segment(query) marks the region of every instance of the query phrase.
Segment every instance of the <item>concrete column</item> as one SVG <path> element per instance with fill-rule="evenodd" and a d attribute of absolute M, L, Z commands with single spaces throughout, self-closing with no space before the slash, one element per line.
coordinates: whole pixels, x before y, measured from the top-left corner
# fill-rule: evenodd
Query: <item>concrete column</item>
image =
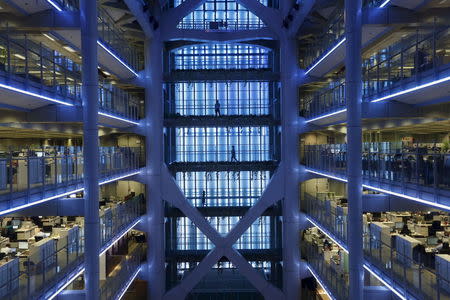
<path fill-rule="evenodd" d="M 146 130 L 146 152 L 147 180 L 146 184 L 147 198 L 147 224 L 148 248 L 147 259 L 148 263 L 149 285 L 149 298 L 153 300 L 163 299 L 165 291 L 165 270 L 164 205 L 161 190 L 162 179 L 163 153 L 163 119 L 162 64 L 163 44 L 159 36 L 159 33 L 155 32 L 153 39 L 146 41 L 145 47 L 146 100 L 145 98 Z"/>
<path fill-rule="evenodd" d="M 348 145 L 347 154 L 347 171 L 348 183 L 347 187 L 349 207 L 348 214 L 349 223 L 348 230 L 349 266 L 349 285 L 350 289 L 349 294 L 349 299 L 363 299 L 363 278 L 364 274 L 363 269 L 363 242 L 362 237 L 363 233 L 362 216 L 362 145 L 361 112 L 362 75 L 361 42 L 362 29 L 361 20 L 361 0 L 345 0 L 345 26 L 347 42 L 345 63 L 346 69 L 346 86 L 345 95 L 347 102 L 347 141 Z"/>
<path fill-rule="evenodd" d="M 99 299 L 99 262 L 100 240 L 99 211 L 99 192 L 98 179 L 99 150 L 98 127 L 98 79 L 97 42 L 98 38 L 97 23 L 97 1 L 85 0 L 80 0 L 80 12 L 82 47 L 82 64 L 83 68 L 82 79 L 83 125 L 84 184 L 85 188 L 84 194 L 85 200 L 84 214 L 85 218 L 85 278 L 86 300 L 95 300 Z"/>
<path fill-rule="evenodd" d="M 280 167 L 284 173 L 284 181 L 283 218 L 283 287 L 286 299 L 299 299 L 300 295 L 299 291 L 300 287 L 299 270 L 300 257 L 299 240 L 299 182 L 298 169 L 299 165 L 298 154 L 298 143 L 297 124 L 298 120 L 296 76 L 297 64 L 296 43 L 294 39 L 287 36 L 280 38 L 281 98 L 281 121 L 282 119 L 281 163 Z"/>

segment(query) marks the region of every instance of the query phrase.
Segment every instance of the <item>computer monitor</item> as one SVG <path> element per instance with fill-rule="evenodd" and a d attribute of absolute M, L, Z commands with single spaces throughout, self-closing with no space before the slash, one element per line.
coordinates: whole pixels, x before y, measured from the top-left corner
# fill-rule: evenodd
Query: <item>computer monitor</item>
<path fill-rule="evenodd" d="M 20 242 L 19 240 L 18 244 L 18 248 L 21 250 L 27 250 L 28 248 L 28 242 Z"/>
<path fill-rule="evenodd" d="M 402 229 L 404 225 L 404 222 L 395 222 L 395 229 Z"/>
<path fill-rule="evenodd" d="M 437 245 L 438 243 L 438 238 L 434 236 L 431 236 L 427 238 L 427 244 L 430 245 Z"/>
<path fill-rule="evenodd" d="M 76 220 L 76 216 L 68 216 L 67 219 L 68 222 L 75 222 Z"/>
<path fill-rule="evenodd" d="M 12 220 L 11 225 L 14 227 L 15 226 L 19 227 L 21 223 L 21 220 Z"/>

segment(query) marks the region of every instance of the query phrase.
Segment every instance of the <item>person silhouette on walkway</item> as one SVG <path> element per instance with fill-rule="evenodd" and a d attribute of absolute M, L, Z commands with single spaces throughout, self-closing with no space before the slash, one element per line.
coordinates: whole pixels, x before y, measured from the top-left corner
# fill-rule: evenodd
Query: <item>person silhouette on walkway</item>
<path fill-rule="evenodd" d="M 235 146 L 232 146 L 231 153 L 231 162 L 236 162 L 238 161 L 236 157 L 236 153 Z"/>
<path fill-rule="evenodd" d="M 220 107 L 221 106 L 219 101 L 217 100 L 216 99 L 215 106 L 215 116 L 221 116 Z"/>

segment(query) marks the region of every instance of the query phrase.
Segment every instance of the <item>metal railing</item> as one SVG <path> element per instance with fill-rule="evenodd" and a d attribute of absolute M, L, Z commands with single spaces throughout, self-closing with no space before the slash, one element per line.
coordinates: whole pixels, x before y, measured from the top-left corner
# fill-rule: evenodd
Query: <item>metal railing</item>
<path fill-rule="evenodd" d="M 437 258 L 435 253 L 426 253 L 424 247 L 422 251 L 417 251 L 419 248 L 412 249 L 411 247 L 405 248 L 399 248 L 394 245 L 386 243 L 385 241 L 392 241 L 392 236 L 383 234 L 379 235 L 379 231 L 373 232 L 369 226 L 369 231 L 364 234 L 364 253 L 367 260 L 379 268 L 384 275 L 389 277 L 404 294 L 409 295 L 419 296 L 418 299 L 441 300 L 450 299 L 450 283 L 447 272 L 448 268 L 447 263 L 440 265 L 441 261 Z M 440 267 L 444 273 L 439 274 Z"/>
<path fill-rule="evenodd" d="M 13 203 L 15 199 L 24 198 L 25 203 L 28 203 L 51 196 L 60 189 L 62 193 L 81 187 L 83 179 L 83 156 L 81 147 L 47 147 L 39 149 L 28 149 L 4 151 L 0 153 L 0 207 L 3 209 L 10 208 L 24 203 Z M 110 178 L 116 175 L 137 170 L 142 164 L 140 161 L 140 148 L 110 147 L 99 147 L 99 172 L 100 178 Z"/>
<path fill-rule="evenodd" d="M 446 50 L 450 43 L 450 28 L 436 25 L 434 29 L 426 32 L 417 32 L 401 39 L 395 43 L 364 60 L 362 69 L 363 77 L 363 101 L 371 101 L 394 93 L 439 79 L 443 76 L 447 76 L 450 69 L 450 56 Z M 300 115 L 306 118 L 311 118 L 335 112 L 346 108 L 345 89 L 345 78 L 340 78 L 329 83 L 324 87 L 313 92 L 304 93 L 300 99 Z"/>
<path fill-rule="evenodd" d="M 348 216 L 343 211 L 339 212 L 337 206 L 331 206 L 331 200 L 335 200 L 333 196 L 328 197 L 325 199 L 318 199 L 317 197 L 305 192 L 302 199 L 302 203 L 301 207 L 305 212 L 323 225 L 333 234 L 339 239 L 344 242 L 348 242 L 347 241 Z"/>
<path fill-rule="evenodd" d="M 332 266 L 330 262 L 326 262 L 323 254 L 323 250 L 321 250 L 319 245 L 302 239 L 301 246 L 301 250 L 302 255 L 307 261 L 310 266 L 320 277 L 320 278 L 331 292 L 336 299 L 343 300 L 349 299 L 349 284 L 348 273 L 344 272 L 339 272 L 334 268 Z"/>
<path fill-rule="evenodd" d="M 447 200 L 450 195 L 450 153 L 439 151 L 429 150 L 425 148 L 395 148 L 395 144 L 387 143 L 364 143 L 363 148 L 362 167 L 362 173 L 365 184 L 394 191 L 398 193 L 439 203 Z M 305 145 L 303 150 L 304 164 L 308 167 L 345 177 L 347 166 L 347 144 L 330 144 L 328 145 Z"/>
<path fill-rule="evenodd" d="M 118 265 L 119 269 L 110 273 L 104 282 L 101 286 L 100 291 L 100 299 L 103 300 L 117 299 L 117 298 L 123 290 L 130 279 L 138 272 L 141 267 L 142 262 L 145 260 L 146 254 L 146 245 L 139 243 L 130 245 L 132 248 L 130 253 L 126 255 L 122 255 L 120 261 Z"/>
<path fill-rule="evenodd" d="M 300 57 L 304 58 L 300 61 L 300 65 L 302 69 L 308 69 L 318 61 L 326 52 L 330 50 L 337 45 L 339 41 L 343 38 L 345 30 L 344 17 L 344 12 L 342 8 L 338 8 L 330 19 L 327 25 L 325 25 L 322 33 L 315 38 L 313 43 L 309 44 L 303 52 Z"/>
<path fill-rule="evenodd" d="M 101 209 L 100 216 L 100 235 L 102 245 L 112 241 L 117 234 L 122 231 L 128 226 L 138 219 L 145 211 L 145 200 L 143 194 L 141 194 L 133 198 L 124 202 L 121 202 L 112 207 L 105 208 Z"/>
<path fill-rule="evenodd" d="M 81 65 L 53 50 L 46 47 L 41 43 L 37 43 L 26 34 L 8 32 L 0 36 L 0 82 L 8 86 L 76 105 L 81 105 L 82 75 Z M 99 110 L 109 114 L 134 120 L 138 120 L 140 116 L 139 107 L 139 103 L 140 99 L 117 87 L 106 81 L 99 82 Z"/>
<path fill-rule="evenodd" d="M 117 25 L 115 20 L 110 16 L 106 10 L 99 5 L 98 8 L 98 32 L 101 42 L 111 47 L 111 51 L 125 63 L 131 67 L 135 71 L 143 70 L 143 54 L 139 52 L 137 48 L 132 45 L 128 40 L 124 38 L 125 32 Z M 77 11 L 79 8 L 79 0 L 52 0 L 60 7 L 64 10 Z"/>

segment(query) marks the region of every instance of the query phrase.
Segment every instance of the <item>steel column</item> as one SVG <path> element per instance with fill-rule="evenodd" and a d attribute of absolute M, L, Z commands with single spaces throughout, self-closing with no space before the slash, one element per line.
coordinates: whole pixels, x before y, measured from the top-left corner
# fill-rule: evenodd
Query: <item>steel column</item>
<path fill-rule="evenodd" d="M 347 142 L 348 146 L 347 153 L 347 177 L 348 179 L 347 190 L 349 202 L 348 218 L 350 226 L 348 226 L 349 268 L 349 299 L 363 299 L 363 288 L 364 284 L 363 279 L 363 252 L 362 196 L 362 140 L 361 117 L 362 72 L 361 45 L 362 31 L 361 18 L 361 0 L 345 0 L 345 28 L 347 41 L 345 62 L 346 70 L 346 85 L 345 94 L 347 102 Z"/>
<path fill-rule="evenodd" d="M 152 40 L 147 40 L 145 46 L 145 77 L 146 94 L 145 105 L 146 129 L 146 152 L 147 180 L 146 184 L 147 204 L 147 233 L 149 246 L 147 254 L 149 281 L 148 290 L 149 298 L 156 300 L 163 298 L 165 291 L 165 271 L 164 204 L 161 193 L 163 158 L 163 107 L 162 76 L 163 72 L 162 63 L 162 57 L 163 45 L 158 32 L 155 32 Z"/>
<path fill-rule="evenodd" d="M 296 79 L 297 75 L 296 44 L 295 40 L 289 36 L 285 35 L 280 39 L 281 97 L 282 128 L 281 157 L 281 163 L 280 167 L 284 174 L 283 224 L 283 287 L 286 299 L 299 299 L 300 281 L 299 275 L 300 275 L 299 224 L 299 173 L 298 144 L 298 131 L 297 126 L 298 122 L 297 95 Z"/>
<path fill-rule="evenodd" d="M 100 241 L 99 210 L 99 167 L 98 110 L 98 78 L 97 43 L 98 37 L 97 22 L 97 1 L 85 0 L 80 0 L 80 14 L 82 45 L 82 63 L 83 67 L 82 86 L 83 91 L 82 95 L 83 109 L 83 127 L 84 185 L 85 207 L 84 211 L 85 221 L 85 279 L 86 299 L 91 300 L 95 300 L 99 299 L 99 263 Z"/>

